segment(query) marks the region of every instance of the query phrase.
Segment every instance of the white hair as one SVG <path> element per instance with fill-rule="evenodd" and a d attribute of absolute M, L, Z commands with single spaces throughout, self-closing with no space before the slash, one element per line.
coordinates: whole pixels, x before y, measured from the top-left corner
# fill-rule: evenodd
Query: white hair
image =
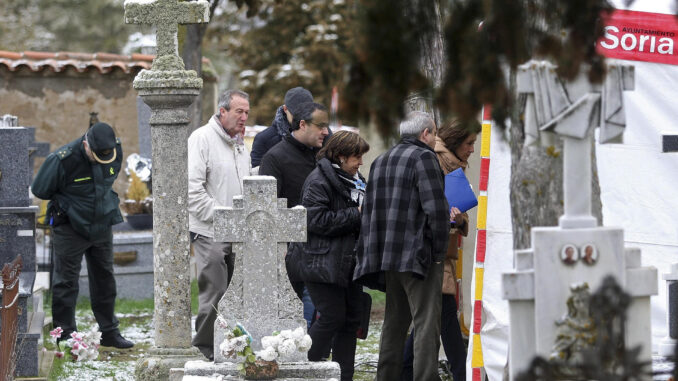
<path fill-rule="evenodd" d="M 435 124 L 433 120 L 429 114 L 425 112 L 419 111 L 412 111 L 406 115 L 404 120 L 402 120 L 399 126 L 399 132 L 401 137 L 412 136 L 419 137 L 422 132 L 427 128 L 428 128 L 430 132 L 433 132 Z"/>

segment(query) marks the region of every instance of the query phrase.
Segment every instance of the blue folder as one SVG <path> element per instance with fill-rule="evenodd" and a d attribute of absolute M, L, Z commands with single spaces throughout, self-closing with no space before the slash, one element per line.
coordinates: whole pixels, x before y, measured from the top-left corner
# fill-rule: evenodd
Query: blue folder
<path fill-rule="evenodd" d="M 457 207 L 462 213 L 467 211 L 474 207 L 479 203 L 462 169 L 459 168 L 445 175 L 445 195 L 448 201 L 450 207 Z"/>

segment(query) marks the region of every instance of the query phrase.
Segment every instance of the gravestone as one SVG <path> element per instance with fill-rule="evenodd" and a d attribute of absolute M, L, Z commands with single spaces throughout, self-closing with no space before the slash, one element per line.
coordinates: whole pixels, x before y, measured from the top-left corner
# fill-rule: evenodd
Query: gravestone
<path fill-rule="evenodd" d="M 624 248 L 624 229 L 600 226 L 591 214 L 591 152 L 593 129 L 600 125 L 600 142 L 620 142 L 625 124 L 622 91 L 633 89 L 633 68 L 614 64 L 608 66 L 608 75 L 603 85 L 593 85 L 582 75 L 572 82 L 564 83 L 556 76 L 554 66 L 546 62 L 532 61 L 519 67 L 518 91 L 527 95 L 525 122 L 526 128 L 533 137 L 530 143 L 538 143 L 539 133 L 546 131 L 554 132 L 564 140 L 564 215 L 559 218 L 559 227 L 533 227 L 531 233 L 532 249 L 516 251 L 513 272 L 503 274 L 503 295 L 509 302 L 509 373 L 512 380 L 522 371 L 526 370 L 536 355 L 547 358 L 554 353 L 560 353 L 556 322 L 569 313 L 575 313 L 571 305 L 585 283 L 591 291 L 599 288 L 605 276 L 612 275 L 632 298 L 627 315 L 626 348 L 641 346 L 640 360 L 651 361 L 650 296 L 657 293 L 657 270 L 652 267 L 642 267 L 640 249 Z M 572 352 L 572 358 L 560 358 L 573 364 L 583 353 L 580 348 Z"/>
<path fill-rule="evenodd" d="M 34 376 L 38 374 L 38 355 L 37 346 L 45 314 L 39 311 L 29 311 L 36 274 L 35 225 L 35 218 L 38 208 L 30 205 L 29 190 L 32 169 L 29 165 L 29 153 L 31 138 L 30 130 L 17 126 L 17 117 L 4 116 L 0 122 L 0 156 L 0 265 L 11 262 L 20 254 L 23 259 L 19 283 L 18 310 L 17 365 L 16 372 L 17 376 Z"/>
<path fill-rule="evenodd" d="M 34 165 L 34 159 L 37 157 L 46 157 L 50 152 L 50 143 L 46 142 L 35 142 L 35 135 L 36 127 L 26 127 L 29 131 L 29 167 L 31 170 L 31 177 L 30 181 L 32 182 L 32 176 Z"/>
<path fill-rule="evenodd" d="M 151 133 L 151 127 L 150 123 L 151 111 L 150 107 L 146 104 L 140 96 L 137 97 L 138 132 L 139 148 L 139 156 L 150 159 L 152 156 Z"/>
<path fill-rule="evenodd" d="M 287 209 L 286 199 L 277 199 L 276 181 L 274 177 L 262 176 L 258 177 L 246 177 L 243 181 L 244 195 L 234 197 L 233 207 L 216 207 L 214 213 L 214 240 L 218 242 L 233 242 L 233 250 L 236 256 L 235 270 L 229 288 L 219 303 L 218 311 L 232 326 L 236 321 L 245 326 L 252 336 L 254 350 L 261 350 L 260 337 L 271 335 L 275 330 L 292 329 L 306 325 L 302 312 L 303 307 L 293 290 L 286 274 L 284 258 L 287 246 L 285 242 L 302 242 L 306 240 L 306 210 L 302 207 Z M 215 323 L 215 362 L 225 361 L 219 350 L 219 345 L 223 340 L 225 332 Z"/>
<path fill-rule="evenodd" d="M 114 255 L 113 266 L 116 282 L 118 298 L 139 300 L 153 298 L 153 237 L 151 231 L 113 231 L 113 249 Z M 86 263 L 83 259 L 79 280 L 80 296 L 89 297 L 89 281 Z"/>
<path fill-rule="evenodd" d="M 678 263 L 671 264 L 671 270 L 668 274 L 663 274 L 662 278 L 666 281 L 667 297 L 667 325 L 668 329 L 667 336 L 659 343 L 658 350 L 659 354 L 665 357 L 674 357 L 676 345 L 678 345 Z M 678 152 L 678 134 L 663 133 L 662 136 L 662 153 L 673 153 Z"/>
<path fill-rule="evenodd" d="M 306 209 L 300 206 L 288 210 L 286 199 L 277 199 L 276 178 L 269 176 L 248 176 L 243 179 L 244 195 L 233 197 L 233 207 L 216 207 L 214 213 L 214 240 L 220 242 L 232 242 L 235 255 L 235 270 L 229 287 L 219 303 L 218 310 L 232 330 L 237 322 L 244 326 L 252 336 L 251 346 L 254 351 L 261 350 L 261 338 L 285 329 L 306 328 L 302 305 L 293 290 L 287 276 L 284 257 L 287 250 L 286 242 L 301 242 L 306 240 Z M 314 363 L 304 362 L 307 353 L 297 352 L 290 362 L 281 362 L 279 378 L 324 380 L 334 377 L 339 379 L 339 364 L 326 362 Z M 207 376 L 215 373 L 226 376 L 238 374 L 237 367 L 220 353 L 219 346 L 224 338 L 224 329 L 215 323 L 214 345 L 215 363 L 187 361 L 185 368 L 185 376 Z"/>
<path fill-rule="evenodd" d="M 135 374 L 137 379 L 152 380 L 168 380 L 170 368 L 182 367 L 187 360 L 201 357 L 199 351 L 191 346 L 191 324 L 188 215 L 187 206 L 188 185 L 187 168 L 187 134 L 189 119 L 188 108 L 194 102 L 202 87 L 202 80 L 193 70 L 187 70 L 178 54 L 177 32 L 179 24 L 204 23 L 209 21 L 209 4 L 204 0 L 181 2 L 177 0 L 125 0 L 125 23 L 152 24 L 156 29 L 157 55 L 153 62 L 150 70 L 142 70 L 135 78 L 133 86 L 151 110 L 150 116 L 152 157 L 152 193 L 154 197 L 153 230 L 154 298 L 154 346 L 149 351 L 149 356 L 137 363 Z"/>

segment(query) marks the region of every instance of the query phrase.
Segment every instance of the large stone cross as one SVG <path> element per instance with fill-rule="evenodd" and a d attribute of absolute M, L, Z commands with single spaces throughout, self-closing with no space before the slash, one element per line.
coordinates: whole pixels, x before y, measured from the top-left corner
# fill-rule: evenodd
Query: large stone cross
<path fill-rule="evenodd" d="M 209 21 L 209 5 L 206 0 L 191 1 L 165 0 L 126 0 L 124 4 L 125 12 L 125 23 L 149 24 L 154 25 L 157 31 L 157 36 L 156 40 L 158 57 L 166 55 L 177 55 L 178 47 L 177 36 L 178 28 L 178 24 L 204 23 Z"/>
<path fill-rule="evenodd" d="M 286 250 L 286 242 L 301 242 L 306 240 L 306 210 L 299 206 L 290 209 L 286 208 L 286 199 L 278 199 L 276 195 L 276 178 L 269 176 L 251 176 L 243 178 L 244 194 L 233 198 L 233 207 L 216 207 L 214 214 L 214 240 L 220 242 L 233 242 L 233 250 L 236 256 L 234 274 L 229 288 L 219 303 L 218 310 L 232 328 L 236 323 L 240 323 L 249 331 L 253 338 L 253 349 L 261 349 L 260 337 L 271 335 L 276 330 L 306 327 L 302 312 L 302 306 L 292 289 L 287 276 L 284 257 Z M 223 330 L 215 323 L 215 362 L 222 362 L 226 360 L 219 352 L 219 345 L 223 339 Z"/>
<path fill-rule="evenodd" d="M 584 228 L 597 226 L 597 219 L 591 215 L 591 142 L 594 127 L 600 127 L 599 143 L 621 143 L 626 122 L 624 110 L 623 91 L 634 89 L 634 67 L 615 63 L 609 64 L 606 78 L 603 84 L 592 84 L 583 72 L 571 82 L 564 82 L 556 75 L 556 66 L 546 61 L 530 61 L 519 67 L 517 79 L 518 92 L 527 95 L 525 114 L 526 144 L 536 143 L 543 138 L 544 132 L 554 132 L 564 140 L 563 179 L 564 214 L 560 217 L 559 226 L 563 228 Z"/>

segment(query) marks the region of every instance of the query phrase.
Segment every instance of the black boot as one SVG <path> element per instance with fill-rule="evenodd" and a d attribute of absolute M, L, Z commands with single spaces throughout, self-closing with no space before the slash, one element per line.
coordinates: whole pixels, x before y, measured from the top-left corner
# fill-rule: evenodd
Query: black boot
<path fill-rule="evenodd" d="M 102 334 L 102 337 L 99 343 L 103 346 L 113 347 L 121 349 L 131 348 L 134 344 L 131 341 L 124 339 L 118 331 L 107 333 Z"/>

